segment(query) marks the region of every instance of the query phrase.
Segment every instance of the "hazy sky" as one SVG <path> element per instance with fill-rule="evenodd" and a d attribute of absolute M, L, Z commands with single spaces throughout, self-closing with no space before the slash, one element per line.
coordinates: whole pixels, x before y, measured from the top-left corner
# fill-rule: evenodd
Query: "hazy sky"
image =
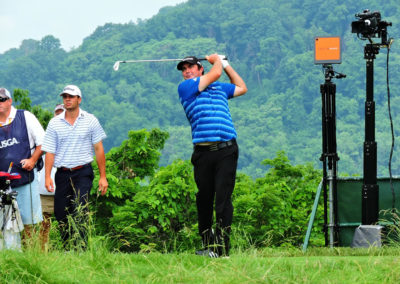
<path fill-rule="evenodd" d="M 147 19 L 158 13 L 159 9 L 166 6 L 174 6 L 179 3 L 185 2 L 188 0 L 0 0 L 0 54 L 9 49 L 19 47 L 23 39 L 32 39 L 39 40 L 47 35 L 52 35 L 60 40 L 63 48 L 69 51 L 71 47 L 77 47 L 81 44 L 83 39 L 93 33 L 96 28 L 107 23 L 121 23 L 136 22 L 137 19 Z"/>

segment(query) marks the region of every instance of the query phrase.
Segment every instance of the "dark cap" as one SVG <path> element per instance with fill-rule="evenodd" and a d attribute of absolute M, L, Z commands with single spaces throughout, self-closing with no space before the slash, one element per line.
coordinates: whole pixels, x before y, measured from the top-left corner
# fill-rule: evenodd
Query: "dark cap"
<path fill-rule="evenodd" d="M 183 64 L 187 63 L 192 65 L 197 64 L 200 68 L 203 67 L 199 59 L 194 56 L 187 56 L 178 63 L 177 68 L 178 70 L 182 70 L 182 68 Z"/>

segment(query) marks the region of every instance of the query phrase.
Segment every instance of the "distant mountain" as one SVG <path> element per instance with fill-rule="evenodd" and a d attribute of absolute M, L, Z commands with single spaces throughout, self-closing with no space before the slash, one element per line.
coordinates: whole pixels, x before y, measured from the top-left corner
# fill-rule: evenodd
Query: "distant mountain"
<path fill-rule="evenodd" d="M 321 100 L 319 88 L 325 79 L 320 67 L 313 64 L 314 36 L 340 35 L 343 43 L 343 64 L 333 66 L 337 71 L 347 74 L 347 79 L 334 80 L 337 85 L 337 131 L 339 162 L 339 172 L 362 175 L 364 128 L 365 76 L 365 61 L 363 57 L 363 46 L 367 43 L 351 33 L 350 25 L 356 14 L 367 8 L 380 11 L 384 20 L 393 22 L 393 26 L 388 29 L 391 37 L 398 38 L 399 31 L 400 2 L 394 0 L 384 1 L 360 1 L 284 0 L 280 1 L 264 0 L 255 1 L 241 0 L 191 0 L 173 7 L 162 8 L 153 18 L 134 24 L 107 24 L 98 28 L 84 40 L 81 46 L 69 52 L 62 50 L 59 40 L 50 35 L 39 41 L 25 40 L 18 49 L 12 49 L 0 55 L 0 83 L 10 89 L 19 88 L 29 90 L 32 101 L 50 110 L 61 99 L 57 96 L 65 84 L 77 84 L 83 92 L 82 108 L 95 114 L 100 120 L 108 135 L 105 144 L 107 150 L 120 144 L 127 136 L 127 130 L 158 127 L 171 133 L 163 152 L 162 165 L 170 164 L 176 158 L 189 159 L 191 152 L 190 129 L 178 99 L 177 86 L 182 79 L 174 62 L 121 64 L 119 72 L 113 71 L 112 66 L 118 60 L 143 59 L 180 58 L 187 55 L 203 56 L 215 52 L 227 55 L 232 65 L 245 80 L 249 89 L 249 93 L 230 102 L 234 122 L 237 129 L 240 148 L 239 169 L 254 176 L 258 176 L 265 172 L 260 163 L 264 159 L 274 157 L 277 150 L 285 150 L 291 160 L 297 163 L 311 162 L 315 165 L 320 165 L 321 145 Z M 379 174 L 386 175 L 391 139 L 387 108 L 386 81 L 386 48 L 381 50 L 375 61 L 376 139 L 378 143 Z M 400 121 L 399 84 L 399 51 L 395 41 L 390 54 L 390 66 L 392 114 L 396 130 Z M 392 168 L 394 174 L 399 174 L 400 166 L 398 155 L 395 151 Z"/>

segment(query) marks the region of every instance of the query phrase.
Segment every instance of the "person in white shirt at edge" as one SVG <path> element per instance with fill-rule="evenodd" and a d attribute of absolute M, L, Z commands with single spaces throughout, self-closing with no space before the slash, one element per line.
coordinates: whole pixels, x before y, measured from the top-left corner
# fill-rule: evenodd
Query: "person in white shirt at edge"
<path fill-rule="evenodd" d="M 21 179 L 11 181 L 11 188 L 18 193 L 17 197 L 17 201 L 24 227 L 24 231 L 22 235 L 24 244 L 28 246 L 32 233 L 32 225 L 42 221 L 42 212 L 38 187 L 38 182 L 36 164 L 42 154 L 41 147 L 44 135 L 44 131 L 38 119 L 31 113 L 25 110 L 18 110 L 11 105 L 13 101 L 10 92 L 4 88 L 0 88 L 0 171 L 8 171 L 12 161 L 11 172 L 21 174 Z"/>
<path fill-rule="evenodd" d="M 45 171 L 43 168 L 39 173 L 38 177 L 39 183 L 39 190 L 42 209 L 43 218 L 43 222 L 41 223 L 40 236 L 41 243 L 41 247 L 43 251 L 48 251 L 48 246 L 49 234 L 51 226 L 51 218 L 54 213 L 54 196 L 55 192 L 50 192 L 46 190 L 45 185 Z M 54 116 L 57 116 L 65 110 L 63 104 L 56 104 L 54 111 Z M 51 178 L 54 180 L 55 173 L 57 169 L 53 167 L 51 174 Z"/>
<path fill-rule="evenodd" d="M 88 197 L 94 178 L 93 170 L 91 164 L 95 153 L 100 176 L 99 181 L 99 192 L 103 195 L 107 193 L 108 184 L 106 176 L 105 157 L 102 140 L 106 139 L 106 134 L 95 116 L 81 109 L 80 106 L 82 99 L 82 95 L 80 89 L 74 85 L 67 85 L 63 90 L 60 95 L 63 99 L 65 111 L 59 115 L 51 119 L 48 125 L 42 147 L 42 151 L 46 152 L 45 160 L 45 187 L 50 192 L 54 191 L 54 182 L 56 186 L 54 209 L 55 217 L 59 224 L 60 233 L 64 243 L 64 247 L 68 250 L 69 240 L 77 241 L 84 240 L 83 245 L 79 244 L 83 249 L 87 243 L 87 235 L 85 232 L 85 225 L 87 225 L 87 207 Z M 78 228 L 78 233 L 81 240 L 72 240 L 73 227 L 68 225 L 68 216 L 71 216 Z M 54 165 L 57 169 L 54 180 L 51 177 L 51 171 Z M 82 208 L 82 212 L 78 212 L 78 208 Z"/>

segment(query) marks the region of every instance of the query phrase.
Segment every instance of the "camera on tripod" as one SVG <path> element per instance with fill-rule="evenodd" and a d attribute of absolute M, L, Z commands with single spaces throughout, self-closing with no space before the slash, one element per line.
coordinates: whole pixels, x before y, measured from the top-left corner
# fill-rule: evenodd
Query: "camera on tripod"
<path fill-rule="evenodd" d="M 387 32 L 387 27 L 392 26 L 392 22 L 381 21 L 381 15 L 379 11 L 371 12 L 367 9 L 361 13 L 355 14 L 355 17 L 360 19 L 351 23 L 352 33 L 356 33 L 359 38 L 363 40 L 369 39 L 371 42 L 371 38 L 381 38 L 382 40 L 381 45 L 388 45 Z"/>
<path fill-rule="evenodd" d="M 7 190 L 0 190 L 0 207 L 2 207 L 4 205 L 11 205 L 13 200 L 15 200 L 17 195 L 18 195 L 18 192 L 9 189 Z"/>
<path fill-rule="evenodd" d="M 20 233 L 24 228 L 22 220 L 18 206 L 17 200 L 16 200 L 18 192 L 12 190 L 10 185 L 12 180 L 20 179 L 22 175 L 15 173 L 10 173 L 12 165 L 12 163 L 8 172 L 0 171 L 0 250 L 7 249 L 12 249 L 21 250 L 21 242 Z"/>
<path fill-rule="evenodd" d="M 10 186 L 10 181 L 14 179 L 19 179 L 21 176 L 18 174 L 12 174 L 4 172 L 0 172 L 0 208 L 4 206 L 5 205 L 11 205 L 13 200 L 15 200 L 17 195 L 18 195 L 18 192 L 12 190 Z"/>

